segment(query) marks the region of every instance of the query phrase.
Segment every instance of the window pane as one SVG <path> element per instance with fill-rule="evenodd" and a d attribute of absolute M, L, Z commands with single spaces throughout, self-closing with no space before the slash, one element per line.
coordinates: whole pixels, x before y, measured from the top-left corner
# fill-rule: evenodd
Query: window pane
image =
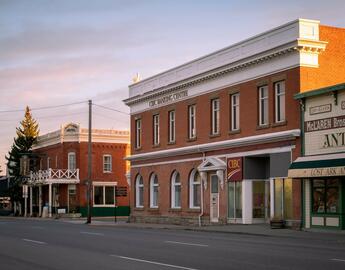
<path fill-rule="evenodd" d="M 264 218 L 265 216 L 265 182 L 263 181 L 253 181 L 253 218 Z"/>
<path fill-rule="evenodd" d="M 140 185 L 138 194 L 139 198 L 138 201 L 140 206 L 143 206 L 144 203 L 143 198 L 143 193 L 144 189 L 142 185 L 141 187 Z"/>
<path fill-rule="evenodd" d="M 325 195 L 325 188 L 314 187 L 313 192 L 313 212 L 320 213 L 324 213 L 325 211 L 325 205 L 324 201 Z"/>
<path fill-rule="evenodd" d="M 235 196 L 236 215 L 236 218 L 242 218 L 242 182 L 236 182 L 235 185 L 236 185 L 235 190 L 236 193 L 235 194 L 236 198 Z"/>
<path fill-rule="evenodd" d="M 233 182 L 229 182 L 228 185 L 228 217 L 231 218 L 235 218 L 235 192 L 234 187 L 235 183 Z"/>
<path fill-rule="evenodd" d="M 283 207 L 282 201 L 283 191 L 283 180 L 281 179 L 275 179 L 274 182 L 274 217 L 279 218 L 283 218 L 283 211 L 282 207 Z"/>
<path fill-rule="evenodd" d="M 104 204 L 103 199 L 103 186 L 95 186 L 94 189 L 94 204 L 97 205 L 102 205 Z"/>
<path fill-rule="evenodd" d="M 153 206 L 158 206 L 158 186 L 154 186 L 153 189 Z"/>
<path fill-rule="evenodd" d="M 338 187 L 327 188 L 326 210 L 329 213 L 337 213 L 339 209 L 339 191 Z"/>
<path fill-rule="evenodd" d="M 106 186 L 105 189 L 105 204 L 115 205 L 114 204 L 114 187 Z"/>
<path fill-rule="evenodd" d="M 181 207 L 181 187 L 182 186 L 179 185 L 175 186 L 175 205 L 173 206 L 177 207 Z"/>
<path fill-rule="evenodd" d="M 194 184 L 193 193 L 193 206 L 196 207 L 200 207 L 200 184 Z"/>
<path fill-rule="evenodd" d="M 292 199 L 292 179 L 285 179 L 284 182 L 284 218 L 287 219 L 291 219 L 293 218 Z"/>

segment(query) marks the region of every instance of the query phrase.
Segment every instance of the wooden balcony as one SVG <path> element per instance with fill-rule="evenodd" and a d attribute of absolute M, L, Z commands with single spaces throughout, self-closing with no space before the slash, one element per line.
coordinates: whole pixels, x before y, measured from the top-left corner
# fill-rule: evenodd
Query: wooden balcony
<path fill-rule="evenodd" d="M 28 181 L 29 186 L 30 185 L 36 185 L 57 184 L 76 184 L 80 183 L 79 174 L 79 169 L 72 169 L 74 170 L 66 169 L 51 169 L 51 168 L 47 170 L 41 170 L 34 172 L 30 172 L 30 177 Z"/>

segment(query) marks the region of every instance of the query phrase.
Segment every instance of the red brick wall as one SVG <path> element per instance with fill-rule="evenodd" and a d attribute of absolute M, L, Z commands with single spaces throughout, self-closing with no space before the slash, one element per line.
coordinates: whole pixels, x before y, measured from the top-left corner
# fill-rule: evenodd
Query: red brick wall
<path fill-rule="evenodd" d="M 108 181 L 106 182 L 117 181 L 117 186 L 126 186 L 129 191 L 129 189 L 125 175 L 126 171 L 126 162 L 123 160 L 126 155 L 127 144 L 101 143 L 92 143 L 92 177 L 93 181 Z M 88 158 L 87 160 L 88 149 L 87 142 L 83 142 L 79 143 L 75 142 L 65 142 L 63 143 L 41 148 L 34 151 L 42 156 L 43 162 L 43 169 L 47 169 L 47 157 L 50 157 L 50 167 L 53 169 L 68 169 L 68 152 L 76 152 L 76 165 L 79 170 L 80 183 L 77 187 L 77 199 L 82 207 L 86 205 L 86 187 L 84 184 L 88 174 L 87 169 Z M 112 155 L 112 173 L 103 173 L 103 155 L 108 154 Z M 60 205 L 67 205 L 67 188 L 63 187 L 66 185 L 61 185 L 59 190 L 60 194 Z M 124 206 L 129 205 L 129 197 L 119 197 L 117 200 L 119 206 Z M 56 166 L 56 155 L 58 158 L 58 166 Z"/>
<path fill-rule="evenodd" d="M 345 55 L 344 51 L 345 47 L 345 28 L 339 28 L 327 26 L 320 25 L 320 31 L 319 35 L 321 41 L 328 41 L 325 52 L 322 52 L 319 56 L 319 68 L 301 67 L 301 87 L 301 92 L 312 90 L 337 84 L 345 82 Z"/>
<path fill-rule="evenodd" d="M 299 128 L 299 108 L 298 101 L 294 100 L 293 95 L 299 92 L 299 68 L 295 68 L 289 70 L 255 80 L 240 84 L 230 88 L 226 88 L 218 91 L 196 97 L 170 105 L 131 116 L 131 136 L 132 154 L 136 154 L 160 150 L 225 140 L 238 138 Z M 274 93 L 273 82 L 280 79 L 285 79 L 286 87 L 286 124 L 282 125 L 274 125 Z M 269 88 L 269 119 L 270 127 L 263 129 L 258 129 L 258 84 L 266 81 Z M 235 134 L 228 133 L 230 129 L 229 112 L 230 101 L 229 92 L 233 90 L 239 90 L 240 94 L 240 132 Z M 220 97 L 220 136 L 214 137 L 210 136 L 210 100 L 214 97 Z M 196 120 L 197 140 L 190 142 L 188 138 L 187 111 L 188 105 L 196 103 Z M 176 111 L 176 143 L 172 145 L 168 145 L 168 112 L 173 109 Z M 152 116 L 156 113 L 160 113 L 160 147 L 153 147 L 152 128 Z M 142 148 L 139 150 L 134 149 L 135 131 L 135 117 L 141 117 L 142 121 Z"/>

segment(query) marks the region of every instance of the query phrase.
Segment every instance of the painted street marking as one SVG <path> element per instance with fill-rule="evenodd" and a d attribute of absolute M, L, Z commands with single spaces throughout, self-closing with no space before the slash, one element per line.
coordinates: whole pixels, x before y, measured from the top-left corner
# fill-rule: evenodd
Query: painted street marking
<path fill-rule="evenodd" d="M 104 236 L 104 234 L 103 233 L 99 233 L 91 232 L 82 231 L 79 233 L 84 234 L 91 235 Z"/>
<path fill-rule="evenodd" d="M 331 259 L 329 260 L 336 261 L 345 262 L 345 259 L 339 259 L 333 258 L 335 259 Z"/>
<path fill-rule="evenodd" d="M 47 243 L 39 241 L 28 239 L 22 239 L 23 241 L 30 242 L 38 244 L 45 244 Z"/>
<path fill-rule="evenodd" d="M 197 270 L 199 269 L 185 267 L 181 266 L 174 265 L 168 264 L 152 261 L 145 260 L 134 258 L 122 256 L 115 255 L 111 255 L 109 256 L 121 258 L 122 259 L 134 261 L 146 263 L 157 265 L 164 266 L 172 268 L 182 269 L 189 270 Z"/>
<path fill-rule="evenodd" d="M 170 241 L 163 241 L 166 243 L 177 244 L 183 245 L 196 246 L 203 247 L 207 247 L 209 246 L 204 244 L 188 243 L 184 242 Z"/>

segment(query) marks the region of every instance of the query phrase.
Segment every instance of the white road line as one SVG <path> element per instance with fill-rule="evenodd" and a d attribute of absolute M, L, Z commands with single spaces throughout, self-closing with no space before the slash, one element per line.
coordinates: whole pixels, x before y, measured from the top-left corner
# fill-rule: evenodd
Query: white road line
<path fill-rule="evenodd" d="M 91 232 L 82 231 L 79 233 L 84 234 L 91 235 L 104 236 L 104 234 L 103 233 L 99 233 Z"/>
<path fill-rule="evenodd" d="M 185 267 L 181 266 L 174 265 L 168 264 L 152 261 L 145 260 L 134 258 L 122 256 L 115 255 L 111 255 L 109 256 L 121 258 L 122 259 L 134 261 L 146 263 L 157 265 L 159 265 L 173 268 L 189 270 L 197 270 L 199 269 Z"/>
<path fill-rule="evenodd" d="M 47 243 L 39 241 L 28 239 L 22 239 L 23 241 L 30 242 L 38 244 L 45 244 Z"/>
<path fill-rule="evenodd" d="M 170 241 L 163 241 L 166 243 L 176 244 L 185 245 L 196 246 L 203 247 L 207 247 L 209 246 L 204 244 L 188 243 L 184 242 Z"/>
<path fill-rule="evenodd" d="M 335 259 L 331 259 L 329 260 L 336 261 L 345 262 L 345 259 L 339 259 L 333 258 Z"/>

